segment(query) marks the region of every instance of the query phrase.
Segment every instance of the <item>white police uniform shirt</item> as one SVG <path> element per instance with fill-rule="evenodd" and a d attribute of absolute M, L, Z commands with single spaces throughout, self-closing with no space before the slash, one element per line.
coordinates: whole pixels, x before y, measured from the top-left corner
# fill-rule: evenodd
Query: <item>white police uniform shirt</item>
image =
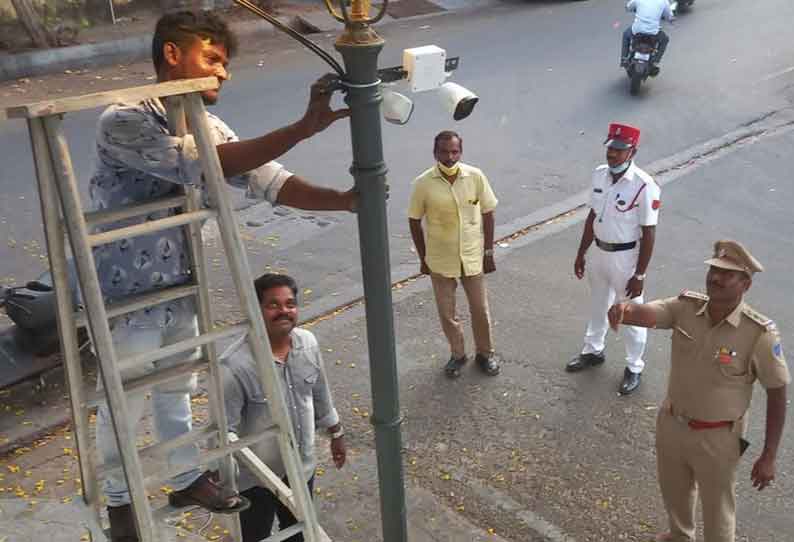
<path fill-rule="evenodd" d="M 652 177 L 638 167 L 633 162 L 618 181 L 613 183 L 613 178 L 607 165 L 599 166 L 594 172 L 592 178 L 592 189 L 590 197 L 590 207 L 597 214 L 593 225 L 596 238 L 606 243 L 629 243 L 640 239 L 642 226 L 655 226 L 658 222 L 660 202 L 660 188 Z"/>
<path fill-rule="evenodd" d="M 596 216 L 593 226 L 595 237 L 602 242 L 617 244 L 638 242 L 632 249 L 610 252 L 594 247 L 590 253 L 587 274 L 592 296 L 590 318 L 585 332 L 583 354 L 602 352 L 605 347 L 605 339 L 608 328 L 607 311 L 614 302 L 625 298 L 626 285 L 635 272 L 639 250 L 639 242 L 643 226 L 653 226 L 657 224 L 660 205 L 660 188 L 650 176 L 632 163 L 621 178 L 614 182 L 607 165 L 600 166 L 593 172 L 590 205 Z M 643 356 L 647 339 L 647 329 L 635 326 L 621 326 L 628 370 L 639 374 L 644 368 Z M 642 304 L 645 296 L 641 295 L 630 301 Z"/>
<path fill-rule="evenodd" d="M 656 35 L 660 30 L 662 19 L 673 20 L 673 15 L 668 0 L 630 0 L 626 5 L 626 10 L 635 12 L 635 19 L 631 29 L 634 34 L 641 34 Z"/>

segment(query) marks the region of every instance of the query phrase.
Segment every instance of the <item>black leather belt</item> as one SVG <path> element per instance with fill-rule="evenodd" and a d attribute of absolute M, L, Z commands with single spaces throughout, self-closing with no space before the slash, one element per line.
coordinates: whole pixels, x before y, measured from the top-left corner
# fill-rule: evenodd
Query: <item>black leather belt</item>
<path fill-rule="evenodd" d="M 607 243 L 595 238 L 595 242 L 598 247 L 603 250 L 609 252 L 615 252 L 629 250 L 635 248 L 638 242 L 634 241 L 625 243 Z"/>

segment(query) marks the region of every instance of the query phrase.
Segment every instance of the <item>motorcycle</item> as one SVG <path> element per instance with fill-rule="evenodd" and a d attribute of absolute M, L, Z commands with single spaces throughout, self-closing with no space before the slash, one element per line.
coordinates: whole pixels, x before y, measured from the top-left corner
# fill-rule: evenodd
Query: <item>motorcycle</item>
<path fill-rule="evenodd" d="M 638 95 L 642 82 L 649 77 L 655 77 L 659 71 L 657 66 L 653 65 L 652 60 L 657 51 L 657 36 L 646 34 L 635 34 L 632 39 L 629 52 L 629 60 L 625 67 L 628 76 L 630 80 L 629 90 L 631 95 Z"/>
<path fill-rule="evenodd" d="M 49 272 L 45 272 L 36 279 L 27 283 L 23 286 L 11 287 L 0 287 L 0 305 L 14 324 L 12 332 L 14 343 L 21 351 L 36 356 L 46 356 L 56 353 L 60 348 L 56 317 L 56 301 L 52 278 Z M 70 290 L 72 305 L 77 307 L 79 302 L 77 281 L 74 267 L 70 265 L 69 276 Z M 78 340 L 82 348 L 87 342 L 87 331 L 81 327 L 78 331 Z"/>

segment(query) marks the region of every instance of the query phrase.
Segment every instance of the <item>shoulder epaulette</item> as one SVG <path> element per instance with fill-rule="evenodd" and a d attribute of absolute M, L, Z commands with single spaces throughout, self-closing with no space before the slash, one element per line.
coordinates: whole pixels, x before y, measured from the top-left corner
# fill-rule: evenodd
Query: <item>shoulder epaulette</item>
<path fill-rule="evenodd" d="M 742 309 L 742 313 L 746 316 L 751 320 L 767 330 L 770 331 L 774 330 L 776 327 L 775 323 L 771 319 L 749 307 L 750 306 L 745 305 Z"/>
<path fill-rule="evenodd" d="M 682 299 L 685 298 L 698 300 L 705 301 L 709 301 L 709 296 L 705 294 L 699 292 L 688 290 L 683 290 L 678 297 Z"/>

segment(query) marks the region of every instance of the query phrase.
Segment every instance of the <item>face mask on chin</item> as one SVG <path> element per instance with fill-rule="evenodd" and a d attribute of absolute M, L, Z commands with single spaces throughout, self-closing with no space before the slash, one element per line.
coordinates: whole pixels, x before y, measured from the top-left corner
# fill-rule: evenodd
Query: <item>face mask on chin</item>
<path fill-rule="evenodd" d="M 459 173 L 460 167 L 459 162 L 455 162 L 450 168 L 439 162 L 438 161 L 437 165 L 438 169 L 445 175 L 450 176 L 450 177 L 455 176 Z"/>
<path fill-rule="evenodd" d="M 615 175 L 623 173 L 630 167 L 632 160 L 630 159 L 616 166 L 610 166 L 609 169 L 610 172 Z"/>

